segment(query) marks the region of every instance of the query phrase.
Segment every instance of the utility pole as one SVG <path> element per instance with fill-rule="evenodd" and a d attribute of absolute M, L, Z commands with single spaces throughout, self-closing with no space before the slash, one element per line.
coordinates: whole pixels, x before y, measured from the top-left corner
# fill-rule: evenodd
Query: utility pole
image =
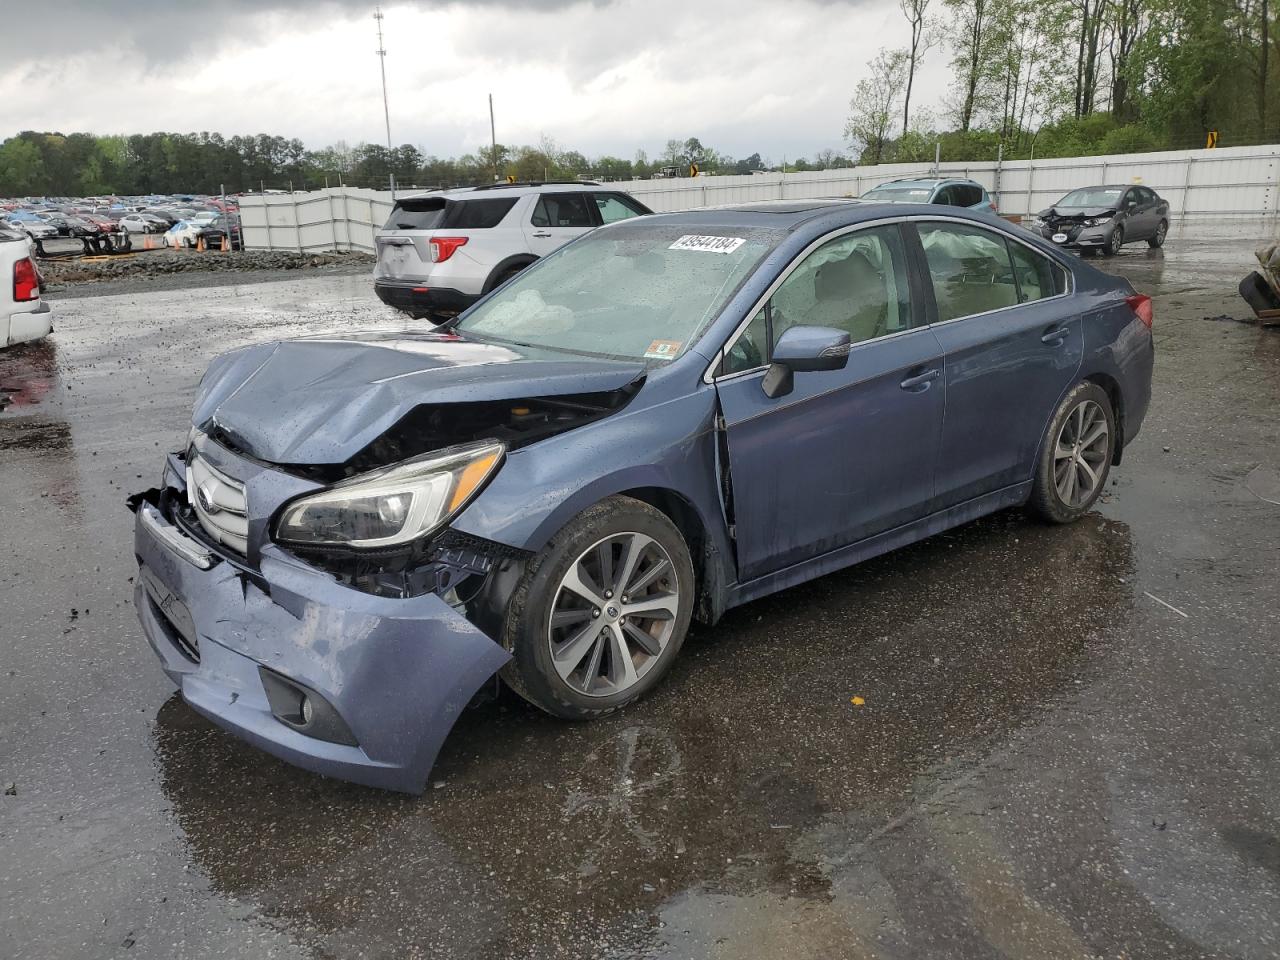
<path fill-rule="evenodd" d="M 373 15 L 377 25 L 378 47 L 376 52 L 380 59 L 382 89 L 384 104 L 384 116 L 386 128 L 387 151 L 392 150 L 385 70 L 385 60 L 386 52 L 383 45 L 382 23 L 384 16 L 378 7 Z"/>
<path fill-rule="evenodd" d="M 382 29 L 382 22 L 385 16 L 380 12 L 380 7 L 376 7 L 374 17 L 377 26 L 378 48 L 376 52 L 380 59 L 380 67 L 383 99 L 384 103 L 384 117 L 386 129 L 386 137 L 388 156 L 388 164 L 390 164 L 392 145 L 389 118 L 389 112 L 385 71 L 385 60 L 386 52 L 384 48 Z M 392 199 L 394 200 L 395 194 L 394 175 L 389 178 Z"/>
<path fill-rule="evenodd" d="M 494 118 L 493 97 L 491 92 L 488 97 L 491 126 L 491 160 L 493 171 L 493 178 L 496 183 L 499 179 L 497 149 L 496 146 L 496 130 Z"/>

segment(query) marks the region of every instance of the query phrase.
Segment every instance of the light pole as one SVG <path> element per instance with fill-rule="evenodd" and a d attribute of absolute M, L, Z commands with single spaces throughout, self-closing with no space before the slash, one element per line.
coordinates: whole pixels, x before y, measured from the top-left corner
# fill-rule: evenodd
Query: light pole
<path fill-rule="evenodd" d="M 493 97 L 491 92 L 488 97 L 491 128 L 491 157 L 493 177 L 495 182 L 499 180 L 498 165 L 498 159 L 496 141 L 496 130 L 494 118 Z"/>
<path fill-rule="evenodd" d="M 376 52 L 380 59 L 380 67 L 383 99 L 384 103 L 384 115 L 388 156 L 388 164 L 390 165 L 392 148 L 385 71 L 385 60 L 386 52 L 383 45 L 382 24 L 384 16 L 380 11 L 380 7 L 376 7 L 374 17 L 377 26 L 378 48 Z M 394 176 L 392 172 L 389 176 L 391 194 L 394 201 L 395 193 Z"/>

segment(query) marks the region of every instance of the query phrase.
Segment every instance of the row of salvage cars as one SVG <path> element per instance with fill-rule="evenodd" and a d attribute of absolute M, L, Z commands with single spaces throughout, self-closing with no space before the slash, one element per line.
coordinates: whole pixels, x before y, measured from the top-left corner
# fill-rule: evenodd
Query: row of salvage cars
<path fill-rule="evenodd" d="M 1090 510 L 1145 418 L 1154 359 L 1151 300 L 1042 237 L 981 212 L 931 205 L 831 200 L 780 201 L 642 217 L 604 188 L 480 193 L 403 206 L 405 222 L 451 231 L 512 216 L 530 243 L 571 223 L 615 217 L 489 285 L 491 267 L 453 271 L 485 288 L 474 304 L 432 328 L 258 343 L 215 358 L 200 384 L 187 443 L 166 458 L 161 486 L 135 496 L 136 604 L 148 641 L 191 707 L 266 751 L 317 772 L 384 788 L 419 792 L 459 711 L 496 676 L 535 706 L 564 719 L 596 718 L 636 701 L 672 670 L 692 619 L 713 623 L 728 609 L 999 510 L 1023 505 L 1048 522 L 1069 523 Z M 393 256 L 441 262 L 481 245 L 426 243 Z M 388 299 L 416 293 L 384 271 Z"/>

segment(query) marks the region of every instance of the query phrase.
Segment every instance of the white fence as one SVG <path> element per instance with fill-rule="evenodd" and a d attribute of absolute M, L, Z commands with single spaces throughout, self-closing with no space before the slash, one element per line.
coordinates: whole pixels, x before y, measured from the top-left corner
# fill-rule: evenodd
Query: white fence
<path fill-rule="evenodd" d="M 941 163 L 939 175 L 971 178 L 983 184 L 996 200 L 1001 214 L 1016 218 L 1043 209 L 1073 188 L 1104 183 L 1143 183 L 1169 201 L 1175 221 L 1280 220 L 1280 145 L 994 163 Z M 391 213 L 391 192 L 341 187 L 316 192 L 242 197 L 240 210 L 248 248 L 316 252 L 333 250 L 373 252 L 375 234 Z M 856 196 L 889 179 L 931 173 L 929 164 L 891 164 L 814 172 L 615 182 L 607 186 L 631 193 L 655 211 L 664 212 L 762 200 Z"/>

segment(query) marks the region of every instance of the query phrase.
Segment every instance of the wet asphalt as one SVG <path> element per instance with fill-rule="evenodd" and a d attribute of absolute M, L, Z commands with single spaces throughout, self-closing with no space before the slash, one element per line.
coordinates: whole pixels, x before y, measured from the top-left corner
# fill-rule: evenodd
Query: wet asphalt
<path fill-rule="evenodd" d="M 135 567 L 126 494 L 156 484 L 163 452 L 182 443 L 195 381 L 215 353 L 254 340 L 327 330 L 406 325 L 372 298 L 368 277 L 327 275 L 241 285 L 151 290 L 144 282 L 54 299 L 55 335 L 0 355 L 0 704 L 0 955 L 27 958 L 415 957 L 784 958 L 1255 958 L 1280 956 L 1280 334 L 1233 320 L 1249 313 L 1234 291 L 1259 236 L 1206 242 L 1174 234 L 1163 253 L 1132 246 L 1107 266 L 1156 298 L 1157 362 L 1152 410 L 1097 510 L 1071 528 L 1049 528 L 1010 511 L 731 612 L 716 628 L 695 630 L 668 680 L 640 705 L 590 725 L 554 721 L 507 695 L 464 716 L 445 746 L 424 797 L 387 794 L 305 774 L 248 747 L 192 713 L 160 672 L 129 605 Z"/>

